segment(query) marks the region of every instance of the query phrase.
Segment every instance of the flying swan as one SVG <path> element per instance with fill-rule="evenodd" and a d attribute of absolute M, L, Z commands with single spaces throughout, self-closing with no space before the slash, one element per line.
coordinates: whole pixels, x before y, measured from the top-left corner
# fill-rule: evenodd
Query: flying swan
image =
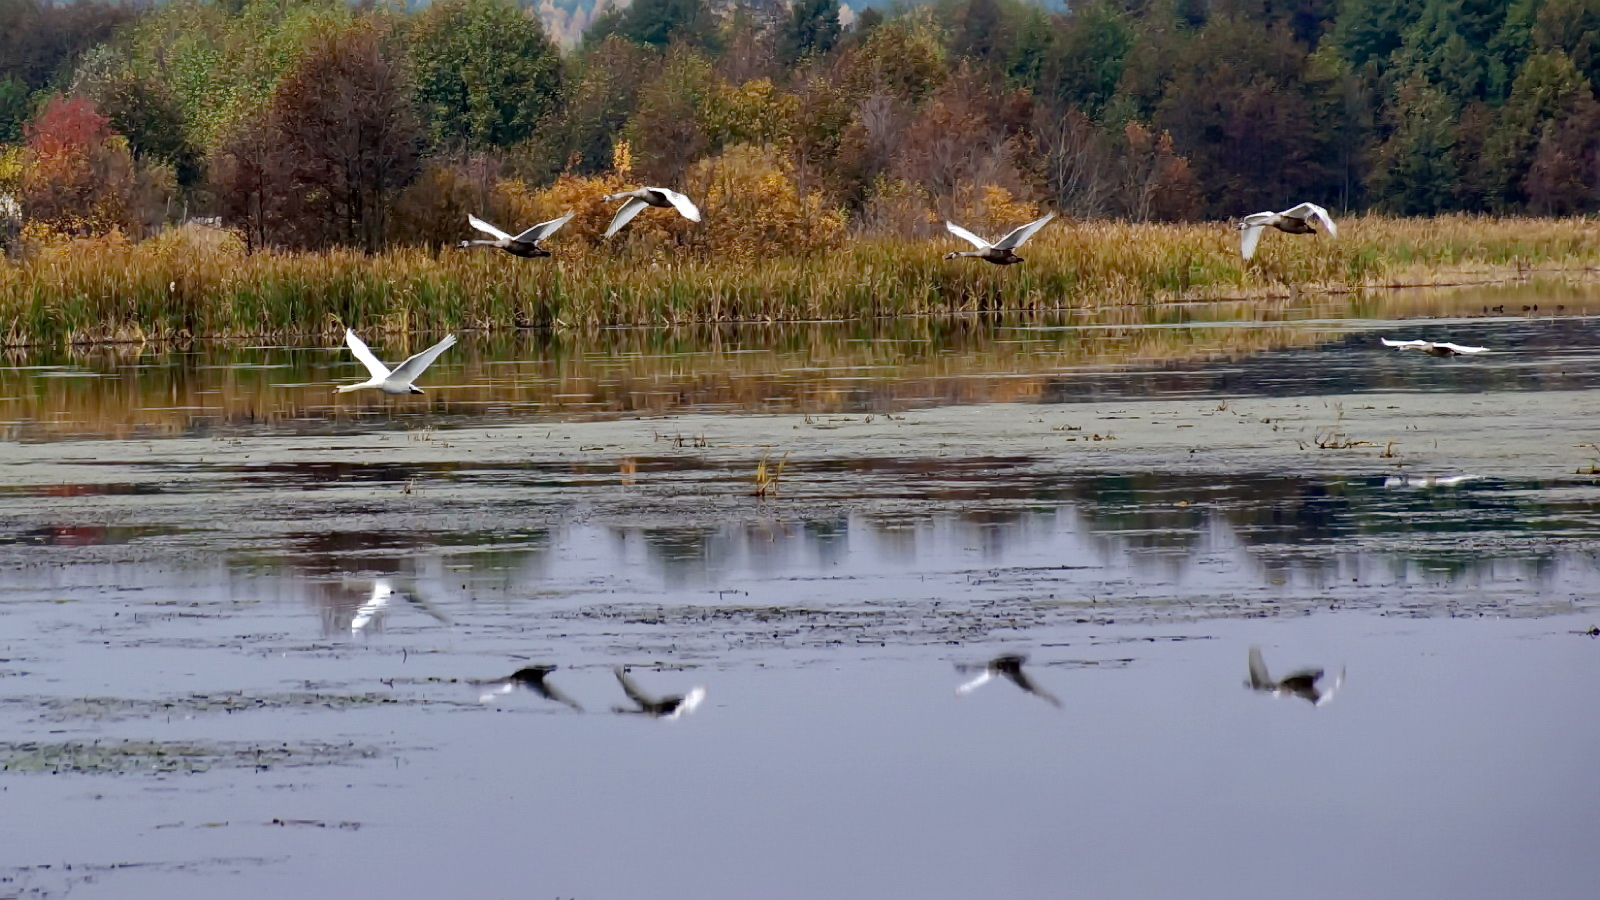
<path fill-rule="evenodd" d="M 701 222 L 701 213 L 692 201 L 685 195 L 667 188 L 655 187 L 647 187 L 607 195 L 602 199 L 608 202 L 624 198 L 628 198 L 615 214 L 603 237 L 609 238 L 627 224 L 647 206 L 662 208 L 674 208 L 687 219 L 694 222 Z"/>
<path fill-rule="evenodd" d="M 1422 340 L 1395 341 L 1385 338 L 1380 338 L 1382 345 L 1400 350 L 1413 350 L 1437 357 L 1448 357 L 1491 352 L 1488 348 L 1482 347 L 1457 345 L 1449 342 L 1437 342 Z"/>
<path fill-rule="evenodd" d="M 955 251 L 946 255 L 945 260 L 964 257 L 977 258 L 998 265 L 1007 265 L 1020 262 L 1024 259 L 1013 252 L 1055 216 L 1051 213 L 1030 223 L 1020 226 L 992 244 L 953 222 L 946 221 L 946 228 L 952 234 L 978 247 L 976 251 Z"/>
<path fill-rule="evenodd" d="M 540 223 L 515 236 L 510 235 L 497 227 L 469 213 L 467 217 L 470 226 L 492 236 L 496 240 L 463 240 L 458 247 L 486 246 L 495 247 L 515 256 L 526 258 L 539 258 L 551 256 L 551 252 L 538 245 L 574 217 L 574 212 L 558 218 Z"/>
<path fill-rule="evenodd" d="M 351 330 L 346 329 L 346 342 L 352 352 L 368 369 L 372 376 L 368 381 L 338 387 L 336 392 L 341 393 L 368 388 L 375 388 L 386 394 L 397 395 L 425 393 L 412 383 L 443 351 L 456 344 L 456 337 L 452 334 L 423 352 L 411 356 L 391 371 L 374 356 L 366 344 Z"/>
<path fill-rule="evenodd" d="M 1241 251 L 1243 258 L 1247 260 L 1253 257 L 1263 229 L 1270 226 L 1289 234 L 1318 234 L 1317 229 L 1312 227 L 1312 222 L 1319 223 L 1330 237 L 1337 237 L 1337 227 L 1324 208 L 1308 202 L 1281 212 L 1261 212 L 1247 216 L 1235 226 L 1241 233 Z"/>

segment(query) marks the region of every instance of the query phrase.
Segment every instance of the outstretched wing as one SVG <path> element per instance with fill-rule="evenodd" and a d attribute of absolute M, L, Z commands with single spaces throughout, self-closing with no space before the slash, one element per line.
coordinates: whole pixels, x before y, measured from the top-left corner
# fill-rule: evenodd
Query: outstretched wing
<path fill-rule="evenodd" d="M 1429 342 L 1422 340 L 1410 340 L 1398 341 L 1385 338 L 1380 338 L 1383 345 L 1389 347 L 1399 349 L 1422 349 L 1429 345 Z"/>
<path fill-rule="evenodd" d="M 665 188 L 657 188 L 656 190 L 668 199 L 671 203 L 683 216 L 691 221 L 697 222 L 701 221 L 701 213 L 693 202 L 684 194 Z"/>
<path fill-rule="evenodd" d="M 607 239 L 621 229 L 649 204 L 636 198 L 629 198 L 618 210 L 603 236 Z"/>
<path fill-rule="evenodd" d="M 991 680 L 993 675 L 986 667 L 985 670 L 975 678 L 958 686 L 956 692 L 958 696 L 963 696 L 971 692 Z"/>
<path fill-rule="evenodd" d="M 1489 348 L 1472 346 L 1464 346 L 1446 342 L 1439 342 L 1435 345 L 1442 347 L 1447 348 L 1458 354 L 1474 354 L 1490 352 Z"/>
<path fill-rule="evenodd" d="M 412 356 L 396 367 L 391 377 L 406 383 L 412 383 L 444 351 L 456 343 L 456 337 L 452 334 L 428 349 Z"/>
<path fill-rule="evenodd" d="M 384 379 L 390 375 L 390 370 L 379 361 L 372 353 L 366 344 L 351 330 L 347 329 L 345 338 L 346 343 L 353 354 L 369 371 L 375 379 Z"/>
<path fill-rule="evenodd" d="M 1330 237 L 1337 237 L 1337 227 L 1325 208 L 1312 203 L 1306 202 L 1284 212 L 1285 216 L 1304 220 L 1309 219 L 1318 222 L 1326 231 Z"/>
<path fill-rule="evenodd" d="M 469 224 L 473 227 L 500 240 L 509 240 L 512 236 L 497 227 L 469 213 L 468 218 Z"/>
<path fill-rule="evenodd" d="M 992 245 L 988 242 L 962 227 L 952 222 L 948 221 L 946 223 L 947 230 L 952 234 L 972 244 L 980 250 L 989 249 Z"/>
<path fill-rule="evenodd" d="M 1250 685 L 1253 689 L 1262 690 L 1270 689 L 1273 685 L 1260 650 L 1258 646 L 1251 646 L 1249 650 L 1248 662 Z"/>
<path fill-rule="evenodd" d="M 543 240 L 555 232 L 575 216 L 575 212 L 558 218 L 537 224 L 516 236 L 514 240 L 521 242 L 535 242 Z"/>
<path fill-rule="evenodd" d="M 616 666 L 613 673 L 627 696 L 639 706 L 648 708 L 653 706 L 658 702 L 655 698 L 642 690 L 637 684 L 626 672 L 622 666 Z"/>
<path fill-rule="evenodd" d="M 1242 256 L 1245 260 L 1252 259 L 1265 226 L 1261 224 L 1252 224 L 1249 217 L 1239 226 L 1241 233 L 1241 243 L 1240 248 Z"/>
<path fill-rule="evenodd" d="M 1011 250 L 1021 246 L 1047 223 L 1055 217 L 1053 212 L 1039 219 L 1018 227 L 1003 237 L 994 245 L 996 249 L 1005 250 Z"/>

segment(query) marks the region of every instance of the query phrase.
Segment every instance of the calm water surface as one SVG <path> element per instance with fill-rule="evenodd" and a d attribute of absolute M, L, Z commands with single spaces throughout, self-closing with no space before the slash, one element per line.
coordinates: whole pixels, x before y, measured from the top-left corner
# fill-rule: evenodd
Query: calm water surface
<path fill-rule="evenodd" d="M 1583 687 L 1599 680 L 1600 486 L 1581 466 L 1518 470 L 1384 468 L 1376 447 L 1307 457 L 1241 451 L 1205 467 L 1113 442 L 1085 455 L 1016 450 L 810 451 L 769 501 L 747 496 L 755 444 L 696 447 L 694 436 L 644 438 L 660 452 L 589 460 L 543 439 L 543 426 L 667 431 L 676 415 L 888 416 L 954 404 L 988 404 L 994 418 L 1099 401 L 1198 401 L 1223 415 L 1232 403 L 1429 395 L 1509 405 L 1559 394 L 1563 448 L 1584 459 L 1586 409 L 1600 411 L 1600 326 L 1583 291 L 1493 291 L 1418 299 L 1413 321 L 1384 320 L 1363 306 L 1237 310 L 1166 310 L 1167 322 L 912 323 L 602 337 L 598 343 L 468 338 L 425 377 L 426 398 L 331 397 L 357 369 L 334 349 L 223 347 L 13 358 L 0 377 L 7 438 L 0 474 L 0 897 L 383 893 L 397 896 L 702 897 L 1591 897 L 1600 874 L 1600 788 L 1592 778 L 1600 727 Z M 1482 342 L 1498 352 L 1467 362 L 1377 349 L 1378 335 Z M 1325 704 L 1247 687 L 1253 645 L 1276 680 L 1318 668 Z M 645 702 L 704 691 L 704 701 L 672 718 L 645 715 L 614 668 L 622 665 Z M 1021 655 L 1033 695 L 1001 676 L 957 694 L 999 655 Z M 554 665 L 540 692 L 506 677 L 533 665 Z M 499 433 L 528 450 L 477 455 Z"/>

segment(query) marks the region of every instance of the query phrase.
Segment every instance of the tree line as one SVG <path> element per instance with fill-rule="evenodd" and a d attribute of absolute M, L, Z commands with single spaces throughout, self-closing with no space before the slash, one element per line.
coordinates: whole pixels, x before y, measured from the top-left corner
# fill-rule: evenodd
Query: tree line
<path fill-rule="evenodd" d="M 848 228 L 925 235 L 947 216 L 999 221 L 1045 205 L 1075 217 L 1162 221 L 1230 217 L 1310 200 L 1338 211 L 1588 214 L 1600 209 L 1600 0 L 1088 0 L 1057 12 L 1017 0 L 946 0 L 890 11 L 843 12 L 838 0 L 639 0 L 596 16 L 576 46 L 563 50 L 532 11 L 509 0 L 443 0 L 419 9 L 319 0 L 177 0 L 157 5 L 0 0 L 0 190 L 19 199 L 27 220 L 60 233 L 144 235 L 181 215 L 219 215 L 254 247 L 380 249 L 395 243 L 446 244 L 461 237 L 468 210 L 518 225 L 521 217 L 623 185 L 660 184 L 712 195 L 741 218 L 728 240 L 814 249 Z"/>

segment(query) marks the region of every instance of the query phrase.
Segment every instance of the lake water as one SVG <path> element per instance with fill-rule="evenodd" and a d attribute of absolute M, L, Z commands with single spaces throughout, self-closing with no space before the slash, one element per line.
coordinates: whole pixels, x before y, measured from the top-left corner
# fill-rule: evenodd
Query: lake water
<path fill-rule="evenodd" d="M 1600 669 L 1600 296 L 1592 288 L 1543 285 L 1316 301 L 1115 311 L 1082 321 L 960 320 L 464 339 L 423 377 L 424 397 L 334 396 L 331 388 L 365 376 L 338 348 L 219 346 L 12 355 L 0 375 L 0 590 L 0 897 L 334 894 L 596 897 L 1347 896 L 1589 897 L 1600 874 L 1596 718 L 1583 691 Z M 1453 361 L 1382 349 L 1378 336 L 1444 338 L 1495 352 Z M 1017 683 L 986 662 L 1023 656 Z"/>

